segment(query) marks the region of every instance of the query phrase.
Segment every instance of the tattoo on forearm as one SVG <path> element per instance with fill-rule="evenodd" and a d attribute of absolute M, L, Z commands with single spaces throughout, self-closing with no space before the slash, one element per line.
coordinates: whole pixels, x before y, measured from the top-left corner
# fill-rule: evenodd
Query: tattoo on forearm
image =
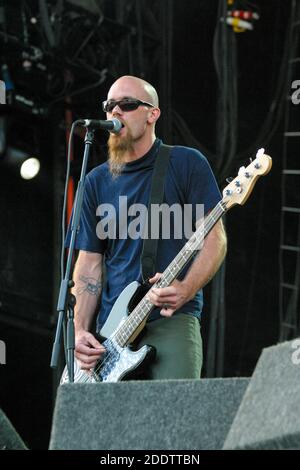
<path fill-rule="evenodd" d="M 97 296 L 100 293 L 102 284 L 100 281 L 95 279 L 91 277 L 88 277 L 81 275 L 78 277 L 82 284 L 81 286 L 77 287 L 76 292 L 76 293 L 80 295 L 84 292 L 88 292 L 89 294 Z"/>

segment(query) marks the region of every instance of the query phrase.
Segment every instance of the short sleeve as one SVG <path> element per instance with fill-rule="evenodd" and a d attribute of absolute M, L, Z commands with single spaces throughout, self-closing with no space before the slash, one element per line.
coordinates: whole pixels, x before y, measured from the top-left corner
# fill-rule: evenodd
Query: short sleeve
<path fill-rule="evenodd" d="M 188 203 L 195 205 L 196 204 L 204 204 L 204 213 L 206 214 L 215 207 L 222 197 L 214 175 L 208 161 L 198 150 L 192 149 L 192 150 L 189 156 L 189 167 L 188 182 L 186 190 Z"/>
<path fill-rule="evenodd" d="M 97 223 L 99 222 L 96 215 L 97 208 L 99 204 L 97 200 L 95 191 L 88 175 L 85 181 L 85 186 L 81 213 L 80 222 L 75 242 L 75 249 L 95 252 L 103 254 L 105 252 L 106 246 L 105 240 L 101 240 L 97 235 Z M 68 229 L 65 244 L 68 247 L 70 243 L 71 233 L 71 226 L 73 214 Z"/>

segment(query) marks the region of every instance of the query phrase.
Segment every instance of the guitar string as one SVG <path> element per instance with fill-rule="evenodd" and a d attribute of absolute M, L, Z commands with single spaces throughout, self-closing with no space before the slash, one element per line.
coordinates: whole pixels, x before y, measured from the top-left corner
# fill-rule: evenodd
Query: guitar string
<path fill-rule="evenodd" d="M 162 275 L 159 281 L 152 286 L 152 288 L 162 287 L 163 284 L 166 280 L 168 274 L 172 274 L 173 267 L 180 266 L 176 260 L 177 258 L 181 259 L 186 256 L 181 254 L 183 252 L 187 253 L 191 251 L 185 263 L 188 262 L 195 252 L 199 250 L 199 247 L 192 249 L 186 248 L 187 245 L 191 244 L 191 240 L 194 239 L 192 243 L 201 241 L 211 229 L 224 213 L 226 210 L 222 199 L 211 212 L 204 221 L 204 229 L 202 226 L 198 228 L 167 268 Z M 100 370 L 104 368 L 108 361 L 114 356 L 116 356 L 117 349 L 110 351 L 105 355 L 103 361 L 99 360 L 99 362 L 92 370 L 92 374 L 98 374 Z M 126 332 L 126 326 L 122 323 L 109 338 L 105 339 L 114 347 L 115 339 L 122 334 L 121 331 L 125 327 L 125 334 Z M 143 309 L 144 297 L 130 315 L 134 314 L 135 310 Z M 84 371 L 82 372 L 88 377 L 82 382 L 88 382 L 92 380 L 88 373 Z M 139 326 L 150 312 L 148 312 L 142 320 L 140 319 Z M 132 323 L 132 319 L 130 316 L 126 319 L 130 323 Z M 117 339 L 116 342 L 121 348 L 124 348 L 126 343 L 123 346 L 118 344 Z M 151 308 L 156 306 L 152 304 Z M 135 316 L 139 316 L 137 312 Z M 197 235 L 198 229 L 200 231 Z"/>

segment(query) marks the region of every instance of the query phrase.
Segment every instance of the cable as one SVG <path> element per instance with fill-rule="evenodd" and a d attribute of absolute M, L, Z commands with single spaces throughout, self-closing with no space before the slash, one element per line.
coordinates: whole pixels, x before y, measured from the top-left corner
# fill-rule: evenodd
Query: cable
<path fill-rule="evenodd" d="M 48 11 L 47 5 L 45 0 L 39 0 L 39 9 L 44 28 L 45 33 L 51 48 L 53 48 L 56 44 L 55 36 L 51 26 Z"/>
<path fill-rule="evenodd" d="M 240 151 L 237 155 L 236 159 L 238 162 L 245 160 L 246 157 L 253 154 L 255 150 L 263 144 L 265 148 L 271 140 L 276 131 L 282 115 L 283 108 L 287 94 L 287 86 L 286 73 L 288 65 L 288 59 L 291 47 L 289 38 L 293 20 L 292 15 L 290 15 L 287 26 L 287 30 L 283 54 L 279 71 L 275 92 L 269 107 L 269 111 L 267 112 L 267 116 L 255 141 L 248 147 Z"/>
<path fill-rule="evenodd" d="M 244 325 L 240 334 L 240 337 L 242 337 L 241 344 L 239 351 L 237 371 L 236 371 L 238 376 L 242 376 L 240 375 L 245 373 L 242 370 L 242 366 L 243 360 L 245 353 L 248 334 L 248 329 L 249 321 L 252 316 L 252 306 L 255 301 L 256 285 L 256 278 L 255 274 L 259 272 L 260 250 L 260 245 L 262 240 L 261 233 L 262 233 L 264 205 L 264 198 L 265 186 L 263 186 L 262 191 L 262 196 L 259 202 L 258 210 L 256 213 L 256 221 L 255 228 L 256 232 L 255 237 L 255 245 L 252 254 L 252 265 L 250 273 L 250 282 L 247 299 L 244 304 L 245 308 L 243 312 L 244 321 Z"/>
<path fill-rule="evenodd" d="M 217 147 L 216 151 L 217 155 L 216 168 L 220 179 L 224 179 L 235 158 L 237 142 L 237 96 L 238 98 L 236 79 L 237 75 L 236 68 L 236 42 L 235 35 L 232 30 L 228 28 L 226 23 L 219 20 L 227 17 L 227 0 L 220 0 L 218 12 L 218 21 L 215 32 L 213 46 L 214 51 L 213 56 L 219 84 L 219 93 L 217 131 Z"/>
<path fill-rule="evenodd" d="M 98 87 L 99 86 L 106 80 L 107 69 L 103 69 L 100 74 L 100 79 L 93 83 L 72 92 L 69 92 L 68 95 L 70 97 L 74 97 L 72 96 L 78 95 L 85 92 Z M 66 95 L 65 90 L 66 92 L 66 88 L 62 94 L 61 94 L 54 100 L 49 103 L 49 107 L 58 102 L 64 99 Z"/>
<path fill-rule="evenodd" d="M 73 61 L 77 58 L 81 51 L 83 49 L 94 34 L 98 28 L 103 22 L 104 20 L 104 16 L 102 12 L 101 11 L 97 22 L 93 29 L 90 32 L 82 42 L 81 46 L 78 48 L 76 52 L 73 56 L 71 60 L 72 61 Z"/>
<path fill-rule="evenodd" d="M 71 127 L 69 138 L 68 148 L 67 163 L 66 175 L 64 192 L 64 196 L 62 214 L 62 222 L 61 220 L 62 226 L 62 236 L 61 259 L 60 264 L 61 278 L 61 282 L 64 278 L 64 265 L 65 245 L 64 247 L 65 241 L 65 237 L 66 213 L 67 199 L 68 189 L 68 185 L 70 174 L 71 151 L 72 149 L 73 136 L 76 123 L 73 123 Z"/>

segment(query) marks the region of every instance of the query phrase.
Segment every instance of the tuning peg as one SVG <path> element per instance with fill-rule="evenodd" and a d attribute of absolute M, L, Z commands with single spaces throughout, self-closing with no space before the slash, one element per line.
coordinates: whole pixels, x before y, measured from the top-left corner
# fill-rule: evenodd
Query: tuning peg
<path fill-rule="evenodd" d="M 234 178 L 232 177 L 228 177 L 227 179 L 226 177 L 226 182 L 229 183 L 231 183 L 232 182 Z"/>
<path fill-rule="evenodd" d="M 250 156 L 250 160 L 249 158 L 251 164 L 253 160 Z"/>
<path fill-rule="evenodd" d="M 258 158 L 264 154 L 265 150 L 264 148 L 261 148 L 257 151 L 256 158 Z"/>

